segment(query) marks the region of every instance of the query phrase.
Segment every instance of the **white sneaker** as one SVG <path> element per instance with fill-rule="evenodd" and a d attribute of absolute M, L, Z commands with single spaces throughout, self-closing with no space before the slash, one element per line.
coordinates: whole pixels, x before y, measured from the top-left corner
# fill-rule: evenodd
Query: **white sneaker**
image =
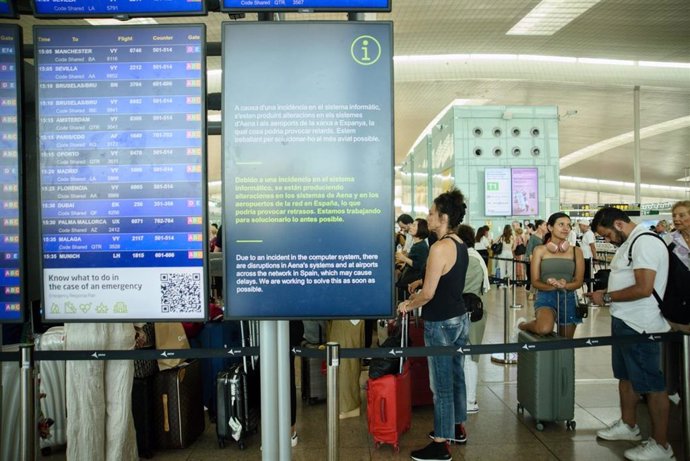
<path fill-rule="evenodd" d="M 671 402 L 675 405 L 679 405 L 679 404 L 681 401 L 681 399 L 678 392 L 671 394 L 668 397 Z"/>
<path fill-rule="evenodd" d="M 619 419 L 609 426 L 608 428 L 597 431 L 597 437 L 606 440 L 619 440 L 640 441 L 641 439 L 639 426 L 631 427 Z"/>
<path fill-rule="evenodd" d="M 648 440 L 633 448 L 629 449 L 624 452 L 624 457 L 629 460 L 634 461 L 651 461 L 676 460 L 670 443 L 667 448 L 665 448 L 658 444 L 656 442 L 653 438 L 649 438 Z"/>
<path fill-rule="evenodd" d="M 466 407 L 466 412 L 469 414 L 473 414 L 478 413 L 479 409 L 478 403 L 475 401 L 473 402 L 467 402 Z"/>
<path fill-rule="evenodd" d="M 520 318 L 516 319 L 511 337 L 511 342 L 515 344 L 518 340 L 518 335 L 521 330 L 519 329 L 519 325 L 528 321 L 525 317 L 518 317 Z"/>
<path fill-rule="evenodd" d="M 298 436 L 296 431 L 292 433 L 291 440 L 291 447 L 296 447 L 298 443 Z"/>

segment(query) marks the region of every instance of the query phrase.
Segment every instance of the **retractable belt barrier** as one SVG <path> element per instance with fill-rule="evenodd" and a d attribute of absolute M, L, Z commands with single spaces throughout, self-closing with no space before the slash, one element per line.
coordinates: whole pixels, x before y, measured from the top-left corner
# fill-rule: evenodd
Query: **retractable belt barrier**
<path fill-rule="evenodd" d="M 535 343 L 484 344 L 465 346 L 461 348 L 449 347 L 340 348 L 340 358 L 409 357 L 419 357 L 453 355 L 478 355 L 515 352 L 534 352 L 552 350 L 599 347 L 615 344 L 622 344 L 652 342 L 682 342 L 683 333 L 677 332 L 657 334 L 642 334 L 630 336 L 614 337 L 608 336 L 571 339 L 560 339 Z M 168 350 L 141 349 L 137 350 L 76 350 L 54 351 L 34 351 L 35 361 L 64 360 L 150 360 L 172 358 L 193 359 L 253 356 L 259 355 L 260 347 L 246 347 L 242 348 L 215 349 L 203 348 Z M 295 355 L 310 358 L 326 358 L 326 349 L 293 347 L 291 350 Z M 0 362 L 9 361 L 19 361 L 21 352 L 0 352 Z"/>

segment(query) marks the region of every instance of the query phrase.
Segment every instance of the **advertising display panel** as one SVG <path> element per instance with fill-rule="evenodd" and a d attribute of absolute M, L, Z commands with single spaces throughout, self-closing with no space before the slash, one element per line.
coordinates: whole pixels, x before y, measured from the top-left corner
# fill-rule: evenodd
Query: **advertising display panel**
<path fill-rule="evenodd" d="M 510 216 L 512 211 L 511 208 L 511 172 L 510 168 L 485 168 L 485 179 L 484 183 L 485 189 L 485 212 L 486 216 Z"/>
<path fill-rule="evenodd" d="M 512 215 L 517 216 L 530 216 L 539 214 L 538 173 L 538 168 L 511 168 L 511 175 L 512 197 Z"/>
<path fill-rule="evenodd" d="M 353 11 L 377 11 L 386 12 L 391 10 L 391 0 L 221 0 L 221 11 L 237 12 L 242 11 L 307 11 L 316 12 L 323 11 L 342 11 L 346 12 Z"/>
<path fill-rule="evenodd" d="M 307 22 L 223 23 L 223 202 L 225 206 L 223 246 L 226 268 L 226 315 L 235 318 L 378 318 L 393 315 L 393 197 L 392 24 L 388 22 Z"/>
<path fill-rule="evenodd" d="M 205 119 L 205 29 L 203 25 L 160 25 L 120 27 L 35 27 L 34 36 L 37 77 L 37 102 L 42 220 L 43 284 L 45 318 L 58 321 L 199 320 L 206 318 L 205 246 L 207 241 L 205 225 L 206 200 Z"/>
<path fill-rule="evenodd" d="M 20 55 L 22 30 L 16 25 L 0 24 L 0 183 L 0 262 L 0 322 L 23 322 L 22 308 L 23 292 L 22 278 L 24 274 L 21 235 L 21 192 L 20 181 L 22 169 L 20 152 L 21 132 L 21 105 L 20 76 L 21 62 Z"/>
<path fill-rule="evenodd" d="M 164 16 L 206 14 L 205 4 L 203 0 L 67 0 L 33 0 L 34 16 L 39 17 L 102 17 L 125 16 L 131 17 L 140 16 Z"/>

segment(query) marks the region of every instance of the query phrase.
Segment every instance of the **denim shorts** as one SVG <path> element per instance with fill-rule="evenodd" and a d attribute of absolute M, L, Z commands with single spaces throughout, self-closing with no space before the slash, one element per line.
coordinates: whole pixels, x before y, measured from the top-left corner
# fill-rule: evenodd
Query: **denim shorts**
<path fill-rule="evenodd" d="M 557 322 L 559 325 L 574 324 L 578 324 L 582 323 L 582 319 L 578 317 L 576 312 L 577 300 L 575 292 L 571 291 L 542 291 L 538 290 L 535 301 L 534 306 L 535 311 L 541 308 L 551 308 L 558 316 Z M 557 308 L 557 302 L 560 302 L 560 308 Z"/>
<path fill-rule="evenodd" d="M 665 391 L 666 385 L 660 364 L 661 348 L 661 343 L 651 342 L 615 344 L 612 345 L 612 365 L 614 377 L 620 380 L 630 381 L 635 392 L 640 394 Z M 620 319 L 612 317 L 611 329 L 613 337 L 638 335 L 638 332 L 628 326 Z"/>

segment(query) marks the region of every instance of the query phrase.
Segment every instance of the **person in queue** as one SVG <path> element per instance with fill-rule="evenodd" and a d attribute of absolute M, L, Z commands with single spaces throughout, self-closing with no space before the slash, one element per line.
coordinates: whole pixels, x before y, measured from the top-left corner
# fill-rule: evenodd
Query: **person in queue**
<path fill-rule="evenodd" d="M 491 247 L 491 243 L 488 236 L 489 232 L 489 226 L 484 225 L 478 228 L 475 239 L 475 250 L 480 254 L 484 261 L 486 266 L 488 267 L 489 261 L 489 248 Z"/>
<path fill-rule="evenodd" d="M 422 289 L 398 305 L 398 312 L 405 313 L 420 307 L 424 321 L 424 338 L 426 346 L 446 346 L 461 347 L 466 344 L 470 322 L 467 316 L 462 296 L 468 264 L 468 253 L 467 246 L 456 233 L 465 215 L 466 207 L 463 194 L 455 188 L 434 198 L 428 219 L 429 229 L 438 236 L 438 241 L 431 246 Z M 422 449 L 412 451 L 411 458 L 418 461 L 431 460 L 452 460 L 448 443 L 465 443 L 467 439 L 464 423 L 467 417 L 464 367 L 464 357 L 460 355 L 429 356 L 430 387 L 434 395 L 434 429 L 429 435 L 433 441 Z"/>
<path fill-rule="evenodd" d="M 426 220 L 422 218 L 416 218 L 410 227 L 409 232 L 413 238 L 413 244 L 408 254 L 401 252 L 396 252 L 395 256 L 396 264 L 402 263 L 405 267 L 396 285 L 400 288 L 407 289 L 408 284 L 422 277 L 426 264 L 429 252 L 429 248 L 426 240 L 429 235 L 428 224 Z"/>
<path fill-rule="evenodd" d="M 568 215 L 559 211 L 551 215 L 547 222 L 547 233 L 544 237 L 545 244 L 535 248 L 532 255 L 531 269 L 531 285 L 537 289 L 535 304 L 535 319 L 528 321 L 521 317 L 516 323 L 517 329 L 528 331 L 540 335 L 545 335 L 550 333 L 557 321 L 559 335 L 568 338 L 572 338 L 578 323 L 582 322 L 576 311 L 577 301 L 575 290 L 582 288 L 584 277 L 584 258 L 580 248 L 569 244 L 567 239 L 571 229 L 571 221 Z"/>
<path fill-rule="evenodd" d="M 661 240 L 652 236 L 640 236 L 647 231 L 646 226 L 633 223 L 624 211 L 613 207 L 603 207 L 595 215 L 590 226 L 608 242 L 618 247 L 611 262 L 607 289 L 587 293 L 594 303 L 600 305 L 610 304 L 612 337 L 627 337 L 643 333 L 648 334 L 667 332 L 671 328 L 663 316 L 652 292 L 665 293 L 669 262 L 668 252 Z M 597 432 L 597 437 L 606 440 L 640 441 L 642 437 L 638 426 L 636 409 L 641 395 L 645 393 L 651 424 L 651 437 L 639 445 L 624 452 L 625 458 L 634 461 L 675 459 L 668 437 L 669 402 L 664 375 L 661 369 L 661 343 L 654 341 L 639 343 L 615 343 L 611 346 L 613 375 L 618 381 L 621 418 L 608 427 Z M 639 235 L 640 239 L 633 247 L 629 260 L 630 243 Z"/>
<path fill-rule="evenodd" d="M 474 229 L 467 225 L 459 225 L 458 236 L 468 245 L 468 266 L 463 293 L 472 293 L 480 297 L 491 289 L 488 275 L 488 269 L 481 255 L 474 247 Z M 474 354 L 464 361 L 464 368 L 466 388 L 467 414 L 477 413 L 479 409 L 477 398 L 478 366 L 480 355 Z M 481 344 L 484 336 L 488 315 L 484 314 L 480 320 L 471 323 L 467 343 L 471 345 Z"/>
<path fill-rule="evenodd" d="M 684 200 L 674 204 L 672 208 L 672 219 L 675 230 L 666 237 L 667 244 L 675 243 L 673 250 L 675 254 L 684 265 L 690 269 L 690 200 Z M 684 325 L 673 322 L 668 322 L 674 330 L 690 333 L 690 325 Z"/>

